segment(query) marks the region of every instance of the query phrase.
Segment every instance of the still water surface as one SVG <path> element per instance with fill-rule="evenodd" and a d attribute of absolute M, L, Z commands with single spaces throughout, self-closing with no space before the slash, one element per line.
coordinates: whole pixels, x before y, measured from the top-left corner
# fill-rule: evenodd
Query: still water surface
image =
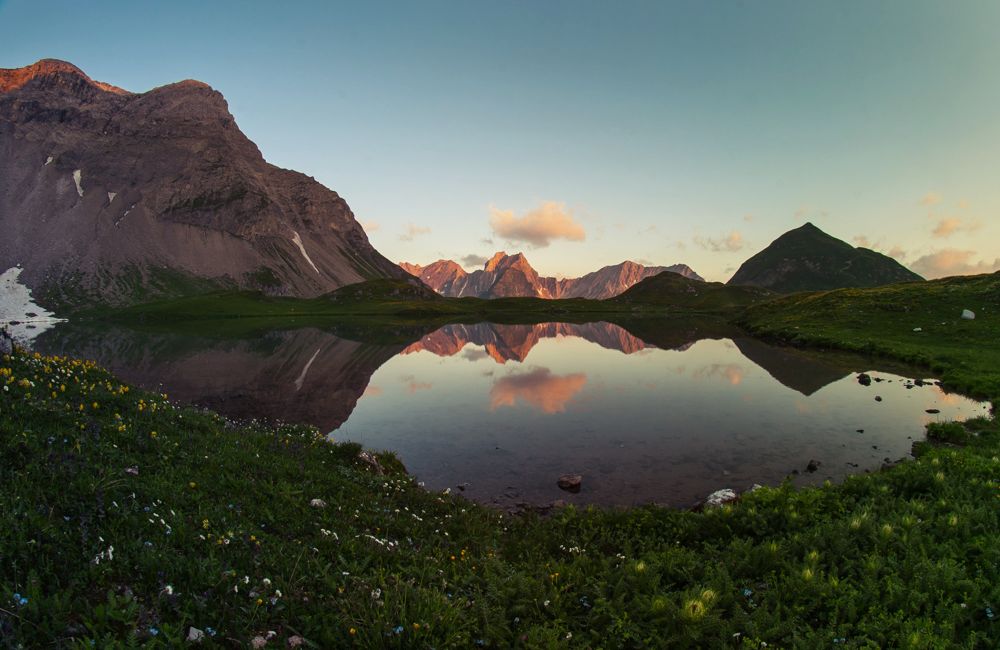
<path fill-rule="evenodd" d="M 394 332 L 392 345 L 351 340 L 370 337 L 308 329 L 268 333 L 255 339 L 235 340 L 114 330 L 97 333 L 61 326 L 36 340 L 38 349 L 93 358 L 131 382 L 240 418 L 257 417 L 315 424 L 338 440 L 354 440 L 369 448 L 395 450 L 410 471 L 430 489 L 461 489 L 467 497 L 503 506 L 554 501 L 623 505 L 652 502 L 686 507 L 723 486 L 743 490 L 755 483 L 775 485 L 791 475 L 797 484 L 815 483 L 877 468 L 885 461 L 906 457 L 927 422 L 984 416 L 987 405 L 942 391 L 936 384 L 913 385 L 924 373 L 855 356 L 801 351 L 769 345 L 727 328 L 680 325 L 641 328 L 646 340 L 608 322 L 578 325 L 551 323 L 536 325 L 450 325 L 430 333 Z M 568 473 L 583 475 L 582 491 L 573 495 L 556 487 L 558 476 Z M 856 377 L 866 371 L 874 380 L 866 387 Z M 811 459 L 820 463 L 817 472 L 805 471 Z"/>

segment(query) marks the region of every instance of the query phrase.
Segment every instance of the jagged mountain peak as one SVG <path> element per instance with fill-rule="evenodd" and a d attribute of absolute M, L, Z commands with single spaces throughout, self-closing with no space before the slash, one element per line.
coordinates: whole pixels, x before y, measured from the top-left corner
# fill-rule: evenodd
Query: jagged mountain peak
<path fill-rule="evenodd" d="M 579 278 L 561 278 L 540 276 L 523 253 L 508 254 L 502 251 L 496 253 L 484 264 L 483 269 L 468 273 L 456 262 L 449 260 L 439 260 L 426 266 L 400 262 L 402 269 L 418 277 L 442 295 L 453 297 L 471 296 L 484 298 L 517 297 L 606 299 L 619 294 L 644 278 L 666 271 L 683 275 L 693 280 L 702 281 L 701 277 L 686 265 L 680 264 L 667 267 L 650 267 L 628 260 L 602 268 Z"/>

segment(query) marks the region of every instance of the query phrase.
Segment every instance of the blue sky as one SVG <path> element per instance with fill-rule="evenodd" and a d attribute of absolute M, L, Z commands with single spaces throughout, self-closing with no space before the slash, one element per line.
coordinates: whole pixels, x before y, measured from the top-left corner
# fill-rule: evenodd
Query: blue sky
<path fill-rule="evenodd" d="M 540 273 L 571 276 L 626 259 L 659 264 L 686 262 L 709 279 L 726 280 L 738 264 L 784 231 L 809 220 L 835 236 L 889 253 L 926 275 L 993 270 L 1000 264 L 1000 43 L 1000 3 L 992 2 L 512 2 L 68 2 L 0 0 L 0 67 L 19 67 L 47 57 L 69 60 L 97 79 L 139 92 L 188 77 L 203 80 L 224 93 L 239 124 L 272 163 L 307 173 L 344 196 L 378 248 L 391 259 L 424 263 L 440 258 L 487 257 L 496 250 L 523 250 Z"/>

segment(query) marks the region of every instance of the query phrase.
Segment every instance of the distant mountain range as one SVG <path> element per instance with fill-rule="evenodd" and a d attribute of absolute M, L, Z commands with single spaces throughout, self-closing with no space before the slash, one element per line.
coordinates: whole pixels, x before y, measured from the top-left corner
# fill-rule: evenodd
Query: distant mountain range
<path fill-rule="evenodd" d="M 271 294 L 311 297 L 366 279 L 407 276 L 372 247 L 345 200 L 310 177 L 270 165 L 237 126 L 223 96 L 204 83 L 188 80 L 136 94 L 92 79 L 73 64 L 55 60 L 43 60 L 24 68 L 0 70 L 0 271 L 22 265 L 21 281 L 50 303 L 88 299 L 119 305 L 161 295 L 217 287 L 261 289 Z"/>
<path fill-rule="evenodd" d="M 729 285 L 756 286 L 782 293 L 827 290 L 850 287 L 870 287 L 909 281 L 918 281 L 924 278 L 907 269 L 894 259 L 866 248 L 856 248 L 845 242 L 829 235 L 809 222 L 802 226 L 784 233 L 763 250 L 744 262 L 729 281 Z"/>
<path fill-rule="evenodd" d="M 0 273 L 19 266 L 18 277 L 42 306 L 97 302 L 118 305 L 221 288 L 261 290 L 270 295 L 315 297 L 368 280 L 419 278 L 442 296 L 621 299 L 687 305 L 745 304 L 764 298 L 762 293 L 725 291 L 716 283 L 707 283 L 686 264 L 648 267 L 628 260 L 576 278 L 559 279 L 539 275 L 522 254 L 497 253 L 479 270 L 469 272 L 452 260 L 440 260 L 426 266 L 391 262 L 374 249 L 344 199 L 311 178 L 267 163 L 256 146 L 239 130 L 222 95 L 202 82 L 187 80 L 137 94 L 94 80 L 69 62 L 47 59 L 21 69 L 0 69 Z M 808 224 L 785 233 L 744 263 L 727 283 L 732 287 L 754 287 L 780 293 L 881 285 L 922 279 L 886 255 L 852 246 Z"/>
<path fill-rule="evenodd" d="M 400 262 L 399 267 L 420 279 L 440 294 L 451 297 L 473 297 L 488 298 L 515 297 L 608 299 L 617 295 L 644 279 L 666 271 L 699 281 L 704 279 L 685 264 L 649 267 L 630 261 L 602 268 L 578 278 L 559 279 L 539 275 L 521 252 L 510 256 L 503 252 L 498 252 L 479 270 L 469 273 L 453 260 L 439 260 L 426 266 Z"/>

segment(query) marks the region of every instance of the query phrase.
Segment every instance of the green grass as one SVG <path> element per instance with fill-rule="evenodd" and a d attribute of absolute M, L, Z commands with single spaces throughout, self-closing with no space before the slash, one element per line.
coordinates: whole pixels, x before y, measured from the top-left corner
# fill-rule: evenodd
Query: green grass
<path fill-rule="evenodd" d="M 1000 273 L 986 275 L 949 278 L 926 282 L 900 284 L 868 289 L 846 289 L 788 296 L 750 307 L 741 318 L 742 324 L 753 333 L 795 344 L 837 348 L 890 357 L 929 368 L 939 374 L 947 387 L 994 400 L 1000 396 Z M 961 319 L 962 309 L 970 309 L 977 315 L 974 320 Z"/>
<path fill-rule="evenodd" d="M 391 455 L 377 454 L 390 474 L 378 475 L 351 444 L 329 444 L 308 428 L 239 424 L 124 386 L 106 371 L 81 361 L 18 353 L 0 360 L 0 619 L 0 644 L 10 647 L 180 645 L 191 626 L 215 632 L 203 645 L 244 646 L 274 631 L 267 647 L 284 648 L 294 636 L 313 647 L 765 647 L 826 647 L 991 648 L 1000 646 L 1000 482 L 1000 425 L 993 419 L 935 426 L 911 462 L 816 489 L 767 488 L 743 495 L 735 504 L 697 513 L 650 507 L 621 510 L 558 508 L 550 517 L 510 516 L 416 486 Z M 923 298 L 907 287 L 783 298 L 773 309 L 750 310 L 747 323 L 773 336 L 882 353 L 934 365 L 956 384 L 990 395 L 1000 370 L 988 299 L 995 298 L 995 277 L 926 284 L 934 294 Z M 905 337 L 918 323 L 894 323 L 889 298 L 927 319 L 918 345 Z M 976 310 L 974 298 L 981 298 L 976 321 L 935 327 L 957 304 Z"/>

